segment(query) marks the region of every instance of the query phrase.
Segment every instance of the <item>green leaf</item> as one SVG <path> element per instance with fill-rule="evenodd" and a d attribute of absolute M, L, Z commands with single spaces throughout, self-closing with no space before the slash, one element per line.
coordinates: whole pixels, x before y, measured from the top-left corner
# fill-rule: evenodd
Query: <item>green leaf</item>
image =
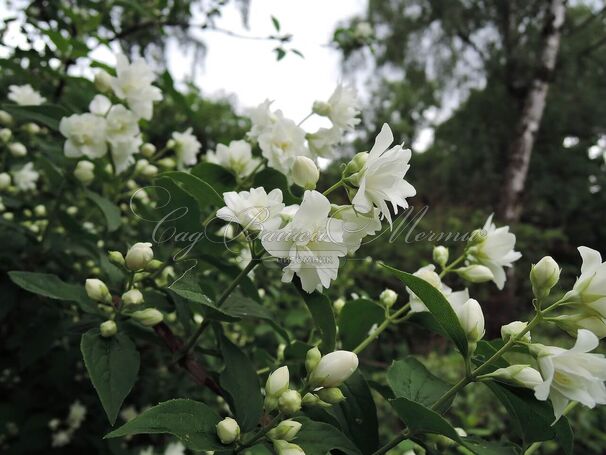
<path fill-rule="evenodd" d="M 280 23 L 278 19 L 274 16 L 272 14 L 271 18 L 273 25 L 276 31 L 280 32 Z"/>
<path fill-rule="evenodd" d="M 221 450 L 230 447 L 221 444 L 216 436 L 216 425 L 221 419 L 212 409 L 203 403 L 186 399 L 173 399 L 159 404 L 145 411 L 130 421 L 105 436 L 105 438 L 112 438 L 138 434 L 159 434 L 163 433 L 175 435 L 187 448 L 195 451 L 214 450 Z"/>
<path fill-rule="evenodd" d="M 390 403 L 398 415 L 407 426 L 409 431 L 415 434 L 423 434 L 427 433 L 443 435 L 461 444 L 464 443 L 454 428 L 441 415 L 419 403 L 413 401 L 403 397 L 399 397 L 391 401 Z"/>
<path fill-rule="evenodd" d="M 215 320 L 229 322 L 234 322 L 238 320 L 238 317 L 230 314 L 223 309 L 216 306 L 207 296 L 203 294 L 199 287 L 194 283 L 184 278 L 172 284 L 168 289 L 170 294 L 175 295 L 188 301 L 191 306 L 205 317 L 211 320 Z"/>
<path fill-rule="evenodd" d="M 428 407 L 432 406 L 444 393 L 450 389 L 450 385 L 432 374 L 427 370 L 423 364 L 413 357 L 407 357 L 403 359 L 393 362 L 387 373 L 387 381 L 393 392 L 396 397 L 402 397 Z M 441 411 L 445 411 L 449 407 L 452 400 L 450 400 Z"/>
<path fill-rule="evenodd" d="M 522 388 L 509 386 L 493 382 L 486 382 L 485 384 L 506 408 L 513 421 L 514 428 L 526 445 L 536 442 L 556 439 L 560 444 L 563 451 L 568 455 L 573 454 L 573 434 L 568 421 L 566 417 L 562 416 L 555 425 L 551 425 L 555 419 L 552 406 L 547 402 L 537 400 L 532 391 Z"/>
<path fill-rule="evenodd" d="M 191 174 L 200 179 L 213 188 L 217 193 L 222 194 L 229 191 L 234 191 L 236 187 L 236 180 L 233 174 L 221 166 L 213 163 L 202 162 L 198 164 L 191 169 Z"/>
<path fill-rule="evenodd" d="M 87 306 L 90 311 L 91 302 L 86 293 L 84 286 L 66 283 L 56 276 L 51 274 L 22 271 L 11 271 L 8 273 L 10 278 L 15 284 L 28 291 L 52 299 L 66 301 L 71 301 L 79 303 L 84 310 Z"/>
<path fill-rule="evenodd" d="M 344 349 L 352 350 L 358 346 L 368 335 L 372 327 L 376 324 L 381 324 L 385 318 L 385 309 L 370 300 L 364 299 L 359 299 L 347 303 L 343 308 L 339 316 L 339 334 Z"/>
<path fill-rule="evenodd" d="M 413 275 L 382 264 L 388 271 L 399 278 L 422 300 L 441 328 L 455 344 L 460 352 L 463 356 L 467 356 L 468 347 L 466 335 L 459 322 L 457 315 L 442 293 L 424 280 Z"/>
<path fill-rule="evenodd" d="M 119 333 L 109 338 L 102 338 L 98 329 L 92 329 L 83 335 L 81 341 L 81 350 L 88 373 L 110 422 L 113 425 L 123 402 L 135 383 L 139 369 L 140 360 L 138 351 L 132 341 L 124 333 Z"/>
<path fill-rule="evenodd" d="M 220 347 L 225 364 L 225 368 L 220 375 L 220 385 L 228 394 L 227 398 L 241 428 L 245 432 L 254 429 L 257 425 L 263 413 L 263 398 L 261 394 L 261 389 L 255 367 L 249 359 L 238 347 L 228 340 L 225 336 L 221 335 L 220 340 Z"/>
<path fill-rule="evenodd" d="M 116 230 L 120 227 L 122 222 L 120 209 L 113 202 L 102 196 L 89 190 L 84 190 L 84 194 L 97 205 L 105 217 L 108 231 L 112 232 Z"/>
<path fill-rule="evenodd" d="M 268 322 L 285 341 L 289 342 L 290 338 L 286 330 L 277 323 L 274 315 L 269 310 L 250 298 L 235 294 L 230 295 L 230 296 L 222 307 L 223 310 L 231 315 L 241 318 L 247 318 L 260 319 Z"/>
<path fill-rule="evenodd" d="M 29 121 L 44 125 L 53 130 L 58 131 L 61 118 L 69 115 L 69 112 L 62 107 L 57 105 L 49 104 L 34 106 L 25 106 L 13 104 L 2 104 L 0 109 L 7 111 L 17 119 L 24 122 Z"/>
<path fill-rule="evenodd" d="M 283 202 L 288 205 L 301 203 L 301 198 L 295 197 L 291 192 L 285 175 L 274 169 L 270 168 L 265 168 L 254 176 L 253 187 L 262 186 L 266 189 L 267 192 L 277 188 L 281 190 L 283 195 Z"/>
<path fill-rule="evenodd" d="M 310 294 L 304 291 L 300 287 L 300 283 L 298 283 L 297 288 L 301 294 L 310 312 L 316 328 L 320 331 L 322 340 L 321 349 L 326 353 L 334 351 L 336 342 L 336 323 L 330 300 L 324 295 L 316 291 Z"/>
<path fill-rule="evenodd" d="M 347 399 L 337 405 L 330 408 L 328 412 L 336 418 L 339 423 L 342 430 L 356 445 L 364 454 L 372 454 L 377 449 L 379 440 L 377 412 L 374 401 L 367 383 L 358 369 L 340 388 Z"/>
<path fill-rule="evenodd" d="M 362 455 L 362 453 L 344 434 L 335 427 L 329 424 L 320 422 L 316 422 L 304 417 L 299 417 L 295 419 L 303 424 L 296 438 L 293 442 L 300 446 L 306 454 L 321 455 L 325 455 L 334 450 L 338 450 L 347 455 Z"/>
<path fill-rule="evenodd" d="M 160 176 L 169 178 L 178 183 L 181 187 L 195 198 L 201 210 L 210 206 L 217 206 L 222 207 L 224 203 L 222 196 L 209 184 L 195 175 L 189 173 L 177 171 L 163 172 Z"/>

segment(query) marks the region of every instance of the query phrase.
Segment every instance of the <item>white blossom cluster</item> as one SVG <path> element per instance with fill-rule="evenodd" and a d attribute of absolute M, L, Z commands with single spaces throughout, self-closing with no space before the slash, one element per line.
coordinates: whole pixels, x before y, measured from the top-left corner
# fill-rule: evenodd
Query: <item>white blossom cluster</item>
<path fill-rule="evenodd" d="M 62 447 L 68 445 L 71 441 L 75 432 L 79 429 L 86 417 L 86 407 L 82 405 L 79 401 L 75 401 L 70 407 L 68 416 L 65 420 L 53 419 L 49 422 L 49 428 L 53 431 L 51 447 Z"/>

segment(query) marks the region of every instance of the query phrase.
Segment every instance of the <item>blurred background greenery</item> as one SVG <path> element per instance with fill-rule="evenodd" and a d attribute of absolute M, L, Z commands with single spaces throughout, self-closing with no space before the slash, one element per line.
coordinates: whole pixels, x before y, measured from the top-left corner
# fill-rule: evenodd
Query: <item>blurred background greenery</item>
<path fill-rule="evenodd" d="M 414 151 L 408 178 L 418 191 L 411 203 L 415 214 L 428 206 L 428 211 L 411 232 L 467 232 L 482 226 L 487 216 L 495 211 L 499 224 L 510 224 L 518 239 L 516 249 L 525 252 L 509 279 L 507 289 L 470 289 L 487 313 L 488 337 L 497 337 L 502 323 L 526 317 L 532 298 L 527 277 L 531 263 L 550 253 L 564 269 L 562 290 L 572 283 L 581 263 L 575 247 L 585 245 L 606 252 L 606 172 L 606 4 L 600 0 L 568 0 L 556 66 L 546 74 L 540 60 L 550 25 L 548 0 L 369 0 L 365 15 L 342 19 L 330 44 L 341 53 L 344 74 L 355 74 L 365 93 L 362 118 L 353 147 L 344 151 L 345 159 L 355 151 L 368 150 L 383 121 Z M 167 43 L 172 39 L 203 54 L 205 43 L 187 33 L 193 8 L 201 8 L 211 29 L 228 0 L 83 0 L 75 1 L 41 0 L 9 2 L 7 7 L 25 15 L 23 31 L 31 45 L 14 48 L 8 58 L 0 60 L 0 92 L 5 94 L 9 85 L 30 83 L 53 101 L 81 111 L 95 92 L 90 81 L 67 76 L 70 68 L 96 46 L 107 45 L 154 60 L 161 71 L 166 68 Z M 37 310 L 39 302 L 8 286 L 5 271 L 24 268 L 26 238 L 3 231 L 0 262 L 3 273 L 2 338 L 14 340 L 1 348 L 2 386 L 13 396 L 0 406 L 2 422 L 28 422 L 20 434 L 46 433 L 49 419 L 67 413 L 66 403 L 77 394 L 91 411 L 76 441 L 61 453 L 79 453 L 85 448 L 102 453 L 131 453 L 117 442 L 99 441 L 106 427 L 89 382 L 83 382 L 76 332 L 67 335 L 46 357 L 23 363 L 19 372 L 10 368 L 28 334 L 48 315 Z M 165 70 L 157 82 L 165 96 L 158 106 L 149 140 L 160 145 L 172 132 L 191 126 L 206 150 L 243 136 L 248 122 L 237 111 L 231 99 L 209 96 L 193 84 L 176 84 Z M 431 261 L 432 241 L 406 241 L 406 231 L 390 242 L 388 233 L 362 247 L 356 258 L 348 259 L 328 295 L 333 299 L 352 300 L 352 292 L 374 298 L 386 287 L 399 291 L 401 301 L 407 298 L 402 285 L 379 270 L 376 259 L 410 272 Z M 423 355 L 428 369 L 454 381 L 461 366 L 444 341 L 411 324 L 392 328 L 362 356 L 366 367 L 384 370 L 391 360 L 410 352 Z M 511 151 L 529 94 L 537 79 L 550 87 L 546 100 L 516 217 L 502 213 Z M 512 431 L 490 394 L 475 391 L 458 398 L 452 412 L 456 423 L 471 434 L 496 439 Z M 305 337 L 308 317 L 296 294 L 279 285 L 278 273 L 270 270 L 257 277 L 274 307 L 284 310 L 286 327 Z M 576 408 L 571 417 L 577 436 L 576 454 L 606 453 L 606 411 L 590 412 Z M 158 367 L 132 405 L 139 407 L 180 394 L 197 394 L 185 377 L 177 383 L 166 367 Z M 6 425 L 0 429 L 2 441 L 20 441 L 10 446 L 13 453 L 34 453 L 48 446 L 48 436 L 24 439 Z M 278 60 L 289 50 L 289 36 L 278 31 L 266 39 L 274 43 Z M 264 336 L 267 325 L 234 326 L 235 337 Z M 326 167 L 321 185 L 334 180 L 343 161 L 337 159 Z M 559 344 L 570 345 L 572 340 L 548 331 L 537 336 L 546 340 L 559 336 Z M 245 17 L 247 9 L 258 0 L 236 1 Z M 50 270 L 60 265 L 33 261 L 30 266 Z M 19 407 L 35 389 L 38 402 Z M 271 338 L 264 348 L 274 356 L 277 342 Z M 557 447 L 545 444 L 538 453 L 557 453 Z M 21 322 L 23 311 L 36 315 L 27 325 Z M 84 261 L 91 253 L 83 251 L 72 259 Z M 361 34 L 361 24 L 369 24 L 373 33 Z M 453 255 L 462 245 L 446 242 Z M 144 365 L 162 365 L 161 360 L 146 359 Z M 12 21 L 5 20 L 0 29 L 4 35 Z M 57 342 L 51 332 L 43 343 Z M 31 348 L 34 353 L 46 353 L 40 346 Z M 60 241 L 55 246 L 59 255 L 64 245 Z M 444 454 L 456 450 L 443 446 Z"/>

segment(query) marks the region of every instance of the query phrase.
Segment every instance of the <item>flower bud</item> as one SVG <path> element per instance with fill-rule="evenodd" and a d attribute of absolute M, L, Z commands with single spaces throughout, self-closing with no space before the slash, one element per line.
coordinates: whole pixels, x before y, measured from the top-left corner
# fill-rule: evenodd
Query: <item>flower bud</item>
<path fill-rule="evenodd" d="M 512 365 L 505 368 L 500 368 L 489 374 L 481 376 L 483 378 L 496 378 L 513 384 L 532 389 L 539 384 L 543 383 L 543 379 L 539 371 L 527 365 Z"/>
<path fill-rule="evenodd" d="M 333 308 L 336 315 L 338 316 L 341 312 L 346 303 L 344 299 L 342 298 L 337 298 L 333 303 Z"/>
<path fill-rule="evenodd" d="M 296 437 L 302 426 L 300 422 L 288 419 L 281 422 L 274 428 L 267 433 L 267 436 L 272 440 L 277 440 L 290 441 Z"/>
<path fill-rule="evenodd" d="M 144 269 L 149 262 L 153 259 L 153 255 L 152 244 L 147 242 L 140 242 L 134 244 L 128 251 L 125 258 L 125 261 L 127 268 L 133 271 L 140 270 Z"/>
<path fill-rule="evenodd" d="M 231 444 L 239 439 L 240 435 L 240 427 L 235 419 L 228 417 L 224 419 L 216 425 L 217 436 L 218 436 L 222 444 Z"/>
<path fill-rule="evenodd" d="M 443 246 L 435 246 L 433 250 L 433 258 L 434 262 L 442 267 L 444 267 L 448 261 L 449 257 L 449 249 Z"/>
<path fill-rule="evenodd" d="M 39 204 L 34 207 L 34 214 L 39 218 L 45 217 L 47 215 L 47 211 L 45 206 L 43 204 Z"/>
<path fill-rule="evenodd" d="M 143 303 L 144 300 L 143 295 L 138 289 L 131 289 L 123 294 L 122 297 L 122 302 L 126 305 L 137 305 Z"/>
<path fill-rule="evenodd" d="M 172 149 L 176 147 L 177 146 L 177 142 L 173 139 L 169 139 L 166 144 L 166 148 L 168 149 Z"/>
<path fill-rule="evenodd" d="M 141 175 L 147 178 L 151 178 L 155 177 L 158 173 L 158 169 L 155 165 L 147 164 L 141 171 Z"/>
<path fill-rule="evenodd" d="M 308 190 L 314 189 L 319 179 L 319 171 L 313 160 L 304 156 L 297 156 L 291 169 L 291 173 L 294 183 L 299 186 Z"/>
<path fill-rule="evenodd" d="M 85 185 L 89 185 L 93 181 L 95 176 L 94 171 L 95 166 L 92 162 L 85 160 L 80 160 L 77 164 L 75 169 L 73 173 L 76 178 L 80 182 Z"/>
<path fill-rule="evenodd" d="M 99 328 L 101 335 L 101 336 L 106 338 L 111 337 L 117 333 L 117 327 L 116 323 L 112 320 L 108 320 L 100 324 Z"/>
<path fill-rule="evenodd" d="M 322 356 L 320 350 L 316 347 L 309 349 L 306 354 L 305 365 L 307 373 L 310 374 L 316 367 L 320 361 Z"/>
<path fill-rule="evenodd" d="M 301 447 L 295 444 L 282 440 L 274 440 L 273 444 L 275 452 L 279 455 L 305 455 L 305 453 Z"/>
<path fill-rule="evenodd" d="M 106 71 L 101 70 L 95 74 L 94 81 L 95 86 L 99 91 L 103 93 L 107 92 L 111 90 L 111 86 L 112 78 Z"/>
<path fill-rule="evenodd" d="M 531 267 L 530 278 L 534 295 L 539 299 L 544 298 L 548 296 L 552 288 L 556 285 L 559 280 L 560 274 L 560 268 L 554 259 L 550 255 L 542 258 L 539 262 Z"/>
<path fill-rule="evenodd" d="M 328 388 L 324 388 L 316 392 L 317 396 L 323 401 L 333 405 L 337 404 L 346 399 L 341 390 L 337 387 L 332 387 Z"/>
<path fill-rule="evenodd" d="M 153 144 L 149 143 L 144 143 L 141 147 L 141 153 L 144 157 L 149 158 L 151 158 L 156 152 L 156 148 Z"/>
<path fill-rule="evenodd" d="M 278 405 L 279 409 L 283 414 L 287 415 L 291 415 L 297 412 L 301 409 L 301 404 L 302 400 L 299 392 L 295 390 L 288 390 L 281 394 L 278 400 Z"/>
<path fill-rule="evenodd" d="M 362 170 L 368 158 L 368 152 L 360 152 L 355 155 L 351 161 L 347 164 L 343 173 L 343 177 L 349 177 L 357 173 Z"/>
<path fill-rule="evenodd" d="M 105 283 L 98 279 L 92 278 L 94 279 L 87 279 L 85 283 L 85 289 L 87 293 L 88 297 L 97 302 L 105 303 L 110 304 L 112 300 L 111 295 Z"/>
<path fill-rule="evenodd" d="M 40 126 L 35 123 L 31 122 L 29 122 L 22 127 L 25 132 L 31 135 L 35 135 L 40 133 L 41 129 Z"/>
<path fill-rule="evenodd" d="M 517 336 L 524 330 L 525 330 L 528 324 L 527 322 L 518 321 L 514 321 L 501 327 L 501 334 L 503 341 L 507 342 L 511 337 Z M 530 342 L 531 340 L 531 336 L 530 332 L 526 332 L 519 341 Z"/>
<path fill-rule="evenodd" d="M 474 299 L 468 299 L 457 312 L 458 319 L 470 343 L 477 343 L 477 341 L 481 340 L 485 332 L 485 325 L 484 316 L 480 304 Z"/>
<path fill-rule="evenodd" d="M 159 310 L 152 308 L 148 308 L 143 310 L 133 312 L 130 316 L 143 325 L 149 327 L 154 326 L 158 324 L 163 321 L 163 314 Z"/>
<path fill-rule="evenodd" d="M 0 128 L 0 140 L 2 143 L 6 143 L 10 140 L 12 136 L 12 132 L 10 129 L 6 128 L 2 128 L 1 130 Z"/>
<path fill-rule="evenodd" d="M 168 169 L 174 169 L 176 166 L 176 162 L 173 158 L 169 157 L 168 157 L 158 160 L 157 164 L 163 168 Z"/>
<path fill-rule="evenodd" d="M 314 113 L 321 116 L 327 116 L 330 114 L 331 108 L 330 104 L 326 102 L 320 101 L 315 101 L 313 104 L 312 109 L 313 113 Z"/>
<path fill-rule="evenodd" d="M 265 389 L 265 393 L 266 397 L 274 398 L 278 398 L 288 389 L 289 385 L 289 371 L 287 365 L 279 368 L 270 374 L 266 382 Z"/>
<path fill-rule="evenodd" d="M 336 387 L 340 385 L 350 377 L 358 367 L 358 359 L 355 353 L 348 351 L 341 350 L 330 353 L 323 357 L 311 373 L 309 383 L 314 387 Z"/>
<path fill-rule="evenodd" d="M 471 266 L 462 267 L 455 270 L 458 275 L 465 280 L 474 283 L 479 283 L 486 282 L 491 280 L 495 277 L 492 272 L 488 267 L 481 265 L 469 265 Z"/>
<path fill-rule="evenodd" d="M 13 117 L 7 112 L 2 110 L 0 110 L 0 124 L 5 126 L 9 126 L 12 125 L 13 121 Z"/>
<path fill-rule="evenodd" d="M 164 264 L 161 260 L 155 259 L 154 259 L 148 263 L 145 268 L 145 271 L 149 272 L 153 272 L 156 271 L 161 268 Z"/>
<path fill-rule="evenodd" d="M 123 256 L 121 252 L 117 251 L 109 251 L 108 254 L 108 258 L 110 262 L 116 265 L 120 266 L 124 266 L 125 262 L 124 256 Z"/>
<path fill-rule="evenodd" d="M 9 152 L 10 152 L 12 156 L 17 157 L 23 157 L 27 155 L 27 149 L 22 143 L 16 142 L 8 145 Z"/>
<path fill-rule="evenodd" d="M 8 173 L 4 172 L 0 174 L 0 191 L 6 189 L 10 187 L 12 181 L 11 177 Z"/>
<path fill-rule="evenodd" d="M 396 292 L 390 289 L 384 289 L 380 295 L 379 299 L 381 304 L 385 306 L 387 308 L 391 308 L 395 303 L 397 301 L 398 295 Z"/>

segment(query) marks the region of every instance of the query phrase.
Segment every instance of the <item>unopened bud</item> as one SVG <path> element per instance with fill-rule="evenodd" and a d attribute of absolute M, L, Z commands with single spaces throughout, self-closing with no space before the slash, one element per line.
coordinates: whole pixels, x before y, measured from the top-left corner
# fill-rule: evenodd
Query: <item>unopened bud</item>
<path fill-rule="evenodd" d="M 89 185 L 93 181 L 95 176 L 94 171 L 95 166 L 92 162 L 85 160 L 80 160 L 77 164 L 73 174 L 76 178 L 80 182 L 85 185 Z"/>
<path fill-rule="evenodd" d="M 341 390 L 337 387 L 332 387 L 328 388 L 324 388 L 316 392 L 317 395 L 321 400 L 330 404 L 337 404 L 346 399 Z"/>
<path fill-rule="evenodd" d="M 305 453 L 301 447 L 295 444 L 288 442 L 284 440 L 274 440 L 273 444 L 275 452 L 279 455 L 305 455 Z"/>
<path fill-rule="evenodd" d="M 350 377 L 358 367 L 358 359 L 356 353 L 341 350 L 330 353 L 323 357 L 311 373 L 309 381 L 313 387 L 336 387 L 340 385 Z"/>
<path fill-rule="evenodd" d="M 240 427 L 235 419 L 227 417 L 217 424 L 216 428 L 217 434 L 222 444 L 231 444 L 239 439 L 240 435 Z"/>
<path fill-rule="evenodd" d="M 124 257 L 122 253 L 118 251 L 109 251 L 108 254 L 108 258 L 110 262 L 114 264 L 119 266 L 123 266 L 125 265 L 125 261 Z"/>
<path fill-rule="evenodd" d="M 34 207 L 34 214 L 39 218 L 45 217 L 47 215 L 47 211 L 45 206 L 41 204 L 39 204 Z"/>
<path fill-rule="evenodd" d="M 144 269 L 147 265 L 153 258 L 152 244 L 147 242 L 140 242 L 134 244 L 128 251 L 125 258 L 126 267 L 133 271 L 140 270 Z"/>
<path fill-rule="evenodd" d="M 299 186 L 308 190 L 314 189 L 319 179 L 319 171 L 313 160 L 304 156 L 297 156 L 291 169 L 291 173 L 294 183 Z"/>
<path fill-rule="evenodd" d="M 12 156 L 17 157 L 23 157 L 27 155 L 27 149 L 22 143 L 16 142 L 8 145 L 9 152 L 10 152 Z"/>
<path fill-rule="evenodd" d="M 141 171 L 141 175 L 147 178 L 151 178 L 155 177 L 158 173 L 158 169 L 155 165 L 147 164 Z"/>
<path fill-rule="evenodd" d="M 108 304 L 111 303 L 111 295 L 105 283 L 98 279 L 94 278 L 92 279 L 87 279 L 85 283 L 85 289 L 87 293 L 88 297 L 97 302 L 106 303 Z"/>
<path fill-rule="evenodd" d="M 122 300 L 125 305 L 137 305 L 143 303 L 144 300 L 143 295 L 138 289 L 131 289 L 123 294 L 122 296 Z"/>
<path fill-rule="evenodd" d="M 99 91 L 103 93 L 107 92 L 111 90 L 111 86 L 112 78 L 106 71 L 101 70 L 95 74 L 94 81 L 95 86 Z"/>
<path fill-rule="evenodd" d="M 395 303 L 397 301 L 398 295 L 396 292 L 390 289 L 385 289 L 380 295 L 379 297 L 380 303 L 386 307 L 387 308 L 391 308 Z"/>
<path fill-rule="evenodd" d="M 344 299 L 342 298 L 337 298 L 333 303 L 333 308 L 336 315 L 339 315 L 341 312 L 346 303 Z"/>
<path fill-rule="evenodd" d="M 518 335 L 525 330 L 528 324 L 527 322 L 518 321 L 514 321 L 501 327 L 501 334 L 503 341 L 507 342 L 511 338 Z M 530 332 L 526 332 L 519 341 L 528 342 L 528 344 L 531 340 L 531 336 Z"/>
<path fill-rule="evenodd" d="M 0 191 L 6 189 L 10 187 L 12 181 L 11 177 L 8 173 L 4 172 L 0 174 Z"/>
<path fill-rule="evenodd" d="M 366 162 L 368 158 L 368 152 L 361 152 L 356 154 L 350 162 L 346 165 L 344 172 L 344 177 L 349 177 L 357 173 L 363 169 Z"/>
<path fill-rule="evenodd" d="M 13 117 L 7 112 L 2 110 L 0 110 L 0 125 L 8 126 L 12 125 L 13 121 Z"/>
<path fill-rule="evenodd" d="M 156 259 L 154 259 L 148 263 L 145 268 L 145 271 L 149 272 L 153 272 L 158 270 L 164 265 L 163 261 Z"/>
<path fill-rule="evenodd" d="M 117 333 L 117 327 L 116 323 L 112 320 L 108 320 L 100 324 L 99 328 L 101 335 L 101 336 L 106 338 L 111 337 Z"/>
<path fill-rule="evenodd" d="M 2 128 L 1 130 L 0 128 L 0 140 L 2 143 L 6 143 L 10 140 L 12 136 L 12 132 L 10 129 L 6 128 Z"/>
<path fill-rule="evenodd" d="M 40 133 L 41 129 L 40 126 L 35 123 L 31 122 L 29 122 L 22 127 L 25 132 L 31 135 L 35 135 Z"/>
<path fill-rule="evenodd" d="M 307 351 L 306 355 L 305 364 L 306 369 L 309 375 L 314 370 L 320 361 L 322 357 L 321 353 L 318 347 L 313 347 Z"/>
<path fill-rule="evenodd" d="M 455 270 L 458 275 L 465 280 L 474 283 L 480 283 L 489 281 L 495 278 L 492 272 L 488 267 L 481 265 L 469 265 L 471 266 L 462 267 Z"/>
<path fill-rule="evenodd" d="M 163 314 L 156 309 L 152 308 L 148 308 L 143 310 L 133 312 L 130 316 L 143 325 L 149 327 L 154 326 L 158 324 L 163 321 Z"/>
<path fill-rule="evenodd" d="M 156 152 L 156 148 L 153 144 L 149 143 L 144 143 L 141 147 L 141 153 L 144 157 L 149 158 L 151 158 Z"/>
<path fill-rule="evenodd" d="M 277 440 L 290 441 L 296 437 L 302 426 L 302 424 L 296 421 L 288 419 L 281 422 L 274 428 L 267 433 L 267 436 L 272 440 Z"/>
<path fill-rule="evenodd" d="M 539 299 L 544 298 L 548 296 L 552 288 L 556 285 L 559 280 L 560 274 L 560 268 L 554 259 L 550 256 L 545 256 L 538 263 L 532 266 L 530 274 L 530 278 L 534 295 Z"/>
<path fill-rule="evenodd" d="M 538 385 L 544 382 L 540 372 L 528 365 L 512 365 L 505 368 L 500 368 L 489 374 L 481 376 L 481 378 L 496 378 L 513 384 L 532 389 Z"/>
<path fill-rule="evenodd" d="M 301 396 L 298 391 L 294 390 L 288 390 L 281 394 L 278 400 L 278 405 L 279 409 L 283 414 L 287 415 L 291 415 L 297 412 L 301 409 L 301 403 L 302 401 Z"/>
<path fill-rule="evenodd" d="M 176 166 L 176 161 L 172 158 L 168 157 L 158 160 L 157 164 L 163 168 L 168 169 L 174 169 Z"/>
<path fill-rule="evenodd" d="M 457 314 L 460 323 L 470 343 L 475 345 L 484 336 L 485 330 L 485 325 L 484 316 L 480 304 L 474 299 L 469 299 L 458 309 Z"/>
<path fill-rule="evenodd" d="M 265 392 L 266 398 L 272 398 L 277 399 L 288 389 L 289 385 L 289 371 L 287 365 L 279 368 L 270 374 L 266 382 L 265 388 Z"/>
<path fill-rule="evenodd" d="M 315 101 L 313 104 L 312 109 L 313 113 L 314 113 L 321 116 L 327 116 L 331 113 L 331 108 L 330 104 L 323 101 Z"/>
<path fill-rule="evenodd" d="M 442 267 L 444 267 L 448 261 L 449 257 L 449 249 L 443 246 L 436 246 L 433 250 L 433 258 L 434 262 Z"/>

